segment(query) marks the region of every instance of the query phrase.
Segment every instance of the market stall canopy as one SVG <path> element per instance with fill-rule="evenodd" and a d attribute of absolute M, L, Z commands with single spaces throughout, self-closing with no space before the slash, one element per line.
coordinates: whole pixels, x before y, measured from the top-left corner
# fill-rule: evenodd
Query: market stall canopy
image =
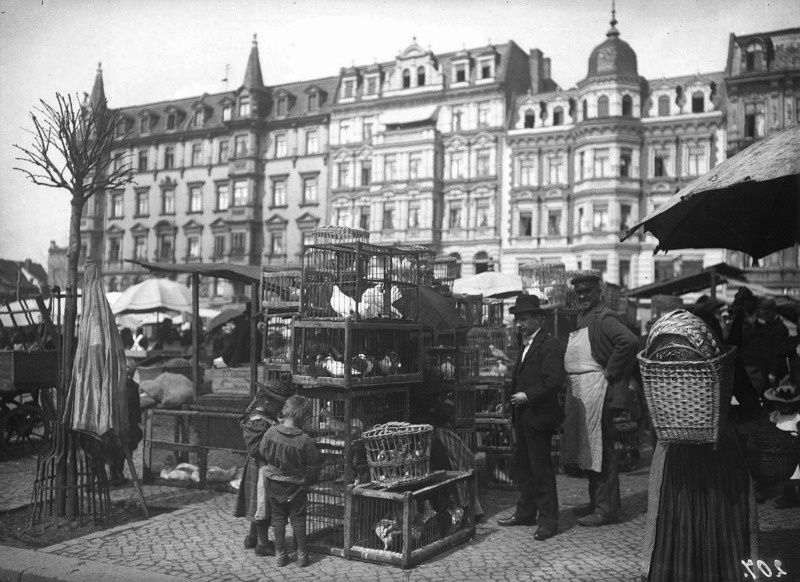
<path fill-rule="evenodd" d="M 46 284 L 47 280 L 46 273 L 42 274 L 37 273 L 42 270 L 41 266 L 34 263 L 29 263 L 26 269 L 26 263 L 2 259 L 0 259 L 0 302 L 13 301 L 34 297 L 40 294 L 42 290 L 32 281 L 40 281 Z M 32 268 L 34 264 L 38 269 Z"/>
<path fill-rule="evenodd" d="M 476 275 L 460 278 L 455 280 L 452 287 L 453 293 L 459 294 L 476 295 L 482 295 L 485 297 L 506 298 L 518 295 L 523 293 L 523 286 L 521 277 L 517 275 L 509 275 L 493 271 L 487 271 Z"/>
<path fill-rule="evenodd" d="M 157 312 L 173 311 L 180 312 L 192 312 L 192 299 L 190 289 L 184 285 L 168 279 L 153 278 L 127 288 L 115 302 L 112 309 L 115 314 Z"/>
<path fill-rule="evenodd" d="M 206 327 L 206 333 L 211 333 L 225 324 L 235 319 L 243 316 L 244 312 L 243 308 L 234 309 L 236 308 L 228 308 L 223 310 L 217 315 L 209 321 Z"/>
<path fill-rule="evenodd" d="M 242 265 L 226 263 L 196 263 L 186 264 L 152 263 L 134 260 L 126 260 L 132 263 L 137 264 L 154 272 L 185 274 L 199 273 L 200 275 L 247 283 L 260 282 L 262 267 L 254 265 Z M 264 269 L 274 272 L 299 268 L 298 264 Z"/>
<path fill-rule="evenodd" d="M 659 241 L 656 251 L 690 248 L 721 248 L 742 251 L 758 259 L 800 242 L 800 124 L 796 124 L 754 144 L 723 162 L 684 188 L 620 237 L 623 241 L 641 228 L 652 233 Z"/>
<path fill-rule="evenodd" d="M 451 300 L 443 296 L 433 288 L 426 286 L 419 286 L 418 291 L 418 319 L 423 328 L 439 331 L 468 328 L 469 324 L 461 317 Z M 408 297 L 402 297 L 393 304 L 403 313 L 406 312 Z"/>
<path fill-rule="evenodd" d="M 625 296 L 631 298 L 650 298 L 656 295 L 674 295 L 679 296 L 684 294 L 708 289 L 711 285 L 712 271 L 715 279 L 715 285 L 724 283 L 730 278 L 747 281 L 742 270 L 724 263 L 720 263 L 705 268 L 700 272 L 650 284 L 624 292 Z"/>

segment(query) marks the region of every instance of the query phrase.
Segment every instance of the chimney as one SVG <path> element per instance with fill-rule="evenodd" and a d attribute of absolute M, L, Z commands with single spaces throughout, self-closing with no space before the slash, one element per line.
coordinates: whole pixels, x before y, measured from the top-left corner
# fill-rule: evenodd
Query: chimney
<path fill-rule="evenodd" d="M 551 81 L 551 60 L 549 57 L 543 59 L 542 64 L 543 62 L 542 71 L 542 81 Z"/>
<path fill-rule="evenodd" d="M 529 65 L 531 84 L 531 89 L 534 94 L 541 91 L 541 61 L 543 54 L 539 49 L 530 49 Z"/>

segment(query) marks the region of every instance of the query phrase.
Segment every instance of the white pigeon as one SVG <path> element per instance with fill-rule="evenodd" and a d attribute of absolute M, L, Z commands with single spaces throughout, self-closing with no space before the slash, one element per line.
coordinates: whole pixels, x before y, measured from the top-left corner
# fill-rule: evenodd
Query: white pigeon
<path fill-rule="evenodd" d="M 361 300 L 360 314 L 366 318 L 383 317 L 389 317 L 390 315 L 384 312 L 384 301 L 385 289 L 382 282 L 377 285 L 366 289 L 362 295 Z M 402 317 L 401 312 L 394 307 L 393 303 L 402 297 L 398 286 L 392 286 L 390 293 L 390 303 L 391 316 L 396 317 Z"/>
<path fill-rule="evenodd" d="M 440 366 L 440 370 L 443 378 L 447 380 L 453 380 L 455 373 L 455 367 L 450 356 L 447 356 L 445 362 Z"/>
<path fill-rule="evenodd" d="M 323 366 L 332 377 L 344 377 L 345 373 L 345 365 L 344 363 L 334 359 L 331 355 L 324 359 Z M 350 375 L 355 376 L 361 375 L 359 371 L 351 368 Z"/>
<path fill-rule="evenodd" d="M 330 305 L 337 314 L 342 317 L 346 317 L 355 314 L 357 307 L 355 300 L 341 291 L 338 285 L 334 284 L 333 287 L 330 301 Z"/>

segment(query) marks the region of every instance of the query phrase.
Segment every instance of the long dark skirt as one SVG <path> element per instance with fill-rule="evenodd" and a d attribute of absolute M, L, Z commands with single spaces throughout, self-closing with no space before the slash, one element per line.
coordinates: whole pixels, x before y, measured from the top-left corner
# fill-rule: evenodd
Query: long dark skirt
<path fill-rule="evenodd" d="M 234 509 L 234 517 L 244 517 L 253 522 L 257 508 L 258 478 L 260 463 L 252 454 L 248 454 L 244 466 L 239 489 L 237 493 L 236 503 Z"/>
<path fill-rule="evenodd" d="M 722 434 L 716 451 L 711 444 L 687 445 L 671 443 L 667 448 L 659 503 L 655 542 L 648 577 L 650 582 L 699 582 L 741 580 L 742 573 L 740 561 L 750 556 L 749 473 L 735 433 L 729 430 Z"/>

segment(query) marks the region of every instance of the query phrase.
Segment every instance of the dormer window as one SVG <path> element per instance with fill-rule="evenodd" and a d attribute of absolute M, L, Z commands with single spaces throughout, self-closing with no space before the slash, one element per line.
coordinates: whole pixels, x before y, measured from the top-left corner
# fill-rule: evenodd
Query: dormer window
<path fill-rule="evenodd" d="M 494 60 L 491 58 L 486 58 L 479 61 L 480 77 L 482 79 L 490 79 L 494 77 Z"/>
<path fill-rule="evenodd" d="M 354 97 L 355 91 L 355 80 L 351 79 L 344 81 L 343 98 L 350 98 Z"/>
<path fill-rule="evenodd" d="M 622 101 L 622 115 L 625 117 L 631 117 L 633 114 L 633 101 L 631 95 L 624 95 Z"/>
<path fill-rule="evenodd" d="M 318 95 L 315 93 L 310 93 L 307 98 L 307 107 L 308 111 L 316 111 L 318 108 Z"/>
<path fill-rule="evenodd" d="M 174 130 L 176 127 L 176 116 L 174 113 L 170 113 L 167 117 L 166 127 L 168 131 Z"/>
<path fill-rule="evenodd" d="M 529 129 L 534 128 L 535 124 L 535 112 L 532 110 L 526 110 L 524 118 L 524 128 Z"/>
<path fill-rule="evenodd" d="M 249 117 L 251 109 L 250 106 L 250 100 L 248 96 L 243 96 L 240 100 L 239 105 L 239 109 L 238 113 L 239 117 Z"/>
<path fill-rule="evenodd" d="M 420 86 L 424 86 L 425 84 L 426 79 L 425 68 L 421 66 L 417 68 L 417 85 Z"/>
<path fill-rule="evenodd" d="M 139 129 L 141 134 L 146 134 L 150 132 L 150 116 L 145 116 L 140 119 L 140 125 Z"/>
<path fill-rule="evenodd" d="M 373 95 L 377 94 L 377 76 L 370 76 L 372 77 L 367 77 L 366 82 L 366 88 L 365 95 Z"/>
<path fill-rule="evenodd" d="M 463 83 L 467 81 L 467 63 L 456 63 L 453 68 L 454 74 L 454 83 Z"/>
<path fill-rule="evenodd" d="M 202 109 L 194 110 L 193 119 L 193 125 L 196 127 L 202 127 L 204 123 L 204 113 Z"/>
<path fill-rule="evenodd" d="M 225 105 L 222 109 L 222 120 L 225 121 L 230 121 L 231 118 L 232 108 L 230 105 Z"/>
<path fill-rule="evenodd" d="M 277 100 L 276 107 L 276 112 L 277 116 L 285 116 L 287 112 L 287 101 L 286 97 L 281 97 Z"/>
<path fill-rule="evenodd" d="M 692 113 L 700 113 L 704 112 L 704 95 L 702 91 L 697 91 L 692 94 L 692 100 L 691 105 L 692 109 Z"/>
<path fill-rule="evenodd" d="M 403 69 L 402 80 L 402 84 L 403 88 L 410 88 L 411 86 L 411 74 L 409 69 L 405 69 L 404 71 Z"/>
<path fill-rule="evenodd" d="M 763 69 L 763 48 L 760 43 L 755 42 L 747 46 L 746 53 L 746 68 L 747 72 L 751 72 L 761 70 Z"/>
<path fill-rule="evenodd" d="M 658 116 L 661 117 L 670 116 L 670 101 L 669 96 L 665 95 L 661 95 L 658 99 Z"/>
<path fill-rule="evenodd" d="M 553 111 L 553 126 L 558 126 L 563 125 L 564 121 L 564 113 L 562 107 L 556 107 Z"/>

